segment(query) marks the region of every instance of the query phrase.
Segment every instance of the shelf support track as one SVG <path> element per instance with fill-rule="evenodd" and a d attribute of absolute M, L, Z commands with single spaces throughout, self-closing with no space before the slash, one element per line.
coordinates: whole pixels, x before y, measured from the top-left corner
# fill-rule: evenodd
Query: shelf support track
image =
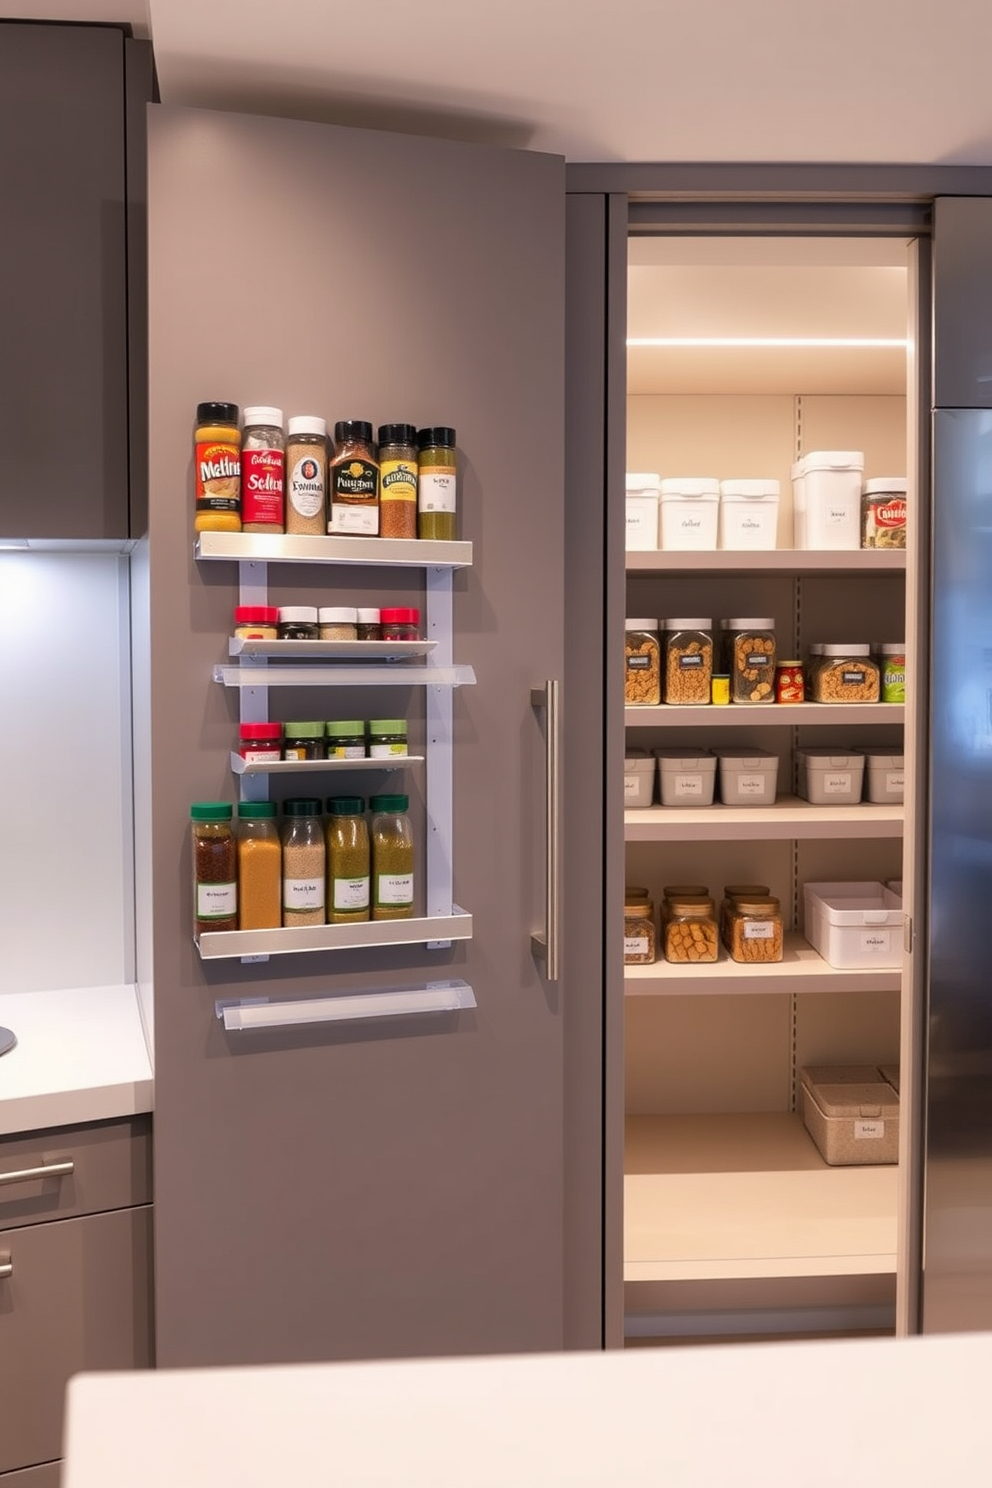
<path fill-rule="evenodd" d="M 428 916 L 449 916 L 453 911 L 453 691 L 450 687 L 430 685 L 426 689 L 425 709 L 427 738 L 425 787 L 426 791 L 426 911 Z M 435 661 L 440 668 L 453 665 L 453 576 L 451 568 L 429 567 L 425 573 L 426 603 L 426 638 L 436 642 Z M 440 940 L 428 943 L 428 949 L 446 949 L 452 941 Z"/>

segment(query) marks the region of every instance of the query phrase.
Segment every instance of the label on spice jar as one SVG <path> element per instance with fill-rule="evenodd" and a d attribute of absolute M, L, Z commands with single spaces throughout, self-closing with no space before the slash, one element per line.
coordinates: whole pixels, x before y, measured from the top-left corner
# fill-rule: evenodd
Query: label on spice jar
<path fill-rule="evenodd" d="M 379 487 L 379 468 L 372 462 L 356 457 L 341 464 L 332 466 L 332 499 L 337 502 L 375 502 Z"/>
<path fill-rule="evenodd" d="M 296 461 L 288 472 L 287 487 L 288 498 L 294 510 L 303 518 L 312 518 L 323 514 L 325 501 L 325 486 L 321 464 L 310 454 L 306 454 Z"/>
<path fill-rule="evenodd" d="M 275 747 L 258 749 L 240 750 L 241 756 L 246 763 L 261 763 L 280 760 L 280 747 L 276 744 Z"/>
<path fill-rule="evenodd" d="M 332 882 L 332 908 L 336 911 L 350 911 L 368 909 L 370 902 L 370 878 L 365 876 L 353 878 L 334 878 Z"/>
<path fill-rule="evenodd" d="M 381 502 L 398 501 L 413 503 L 417 500 L 417 465 L 409 460 L 396 460 L 386 459 L 381 464 Z"/>
<path fill-rule="evenodd" d="M 418 483 L 418 507 L 421 512 L 436 511 L 454 513 L 456 509 L 456 467 L 435 466 L 420 472 Z"/>
<path fill-rule="evenodd" d="M 388 758 L 407 755 L 407 745 L 397 741 L 396 743 L 378 743 L 370 745 L 368 753 L 370 758 Z"/>
<path fill-rule="evenodd" d="M 649 941 L 647 934 L 638 937 L 628 936 L 624 937 L 624 957 L 642 957 L 648 953 Z"/>
<path fill-rule="evenodd" d="M 377 536 L 379 528 L 379 507 L 377 502 L 367 505 L 341 503 L 336 498 L 332 502 L 328 531 L 333 535 L 350 535 Z"/>
<path fill-rule="evenodd" d="M 765 922 L 746 922 L 743 927 L 743 938 L 747 940 L 759 940 L 774 939 L 775 927 L 771 921 Z"/>
<path fill-rule="evenodd" d="M 379 874 L 377 881 L 377 902 L 381 905 L 403 905 L 413 903 L 413 874 Z"/>
<path fill-rule="evenodd" d="M 358 743 L 349 745 L 327 745 L 327 757 L 329 759 L 351 759 L 366 758 L 364 743 Z"/>
<path fill-rule="evenodd" d="M 212 920 L 229 919 L 237 915 L 237 882 L 230 883 L 201 883 L 197 885 L 197 896 L 196 919 L 201 920 Z"/>
<path fill-rule="evenodd" d="M 283 905 L 285 910 L 292 912 L 309 911 L 324 908 L 324 877 L 315 878 L 294 879 L 283 878 Z"/>
<path fill-rule="evenodd" d="M 239 508 L 240 478 L 240 449 L 238 445 L 225 441 L 204 441 L 195 443 L 196 478 L 195 507 L 197 512 L 210 511 L 238 512 Z"/>
<path fill-rule="evenodd" d="M 905 656 L 899 656 L 885 659 L 882 675 L 882 702 L 905 703 Z"/>
<path fill-rule="evenodd" d="M 258 523 L 282 526 L 284 517 L 284 455 L 282 450 L 270 448 L 248 449 L 242 451 L 242 524 Z"/>

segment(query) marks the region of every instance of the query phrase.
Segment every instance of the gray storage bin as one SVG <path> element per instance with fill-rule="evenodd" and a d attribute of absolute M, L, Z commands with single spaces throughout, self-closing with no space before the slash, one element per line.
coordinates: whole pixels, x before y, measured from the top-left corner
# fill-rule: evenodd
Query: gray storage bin
<path fill-rule="evenodd" d="M 798 770 L 798 795 L 816 805 L 838 805 L 855 804 L 861 802 L 866 757 L 860 753 L 835 747 L 822 746 L 797 750 L 796 755 Z"/>
<path fill-rule="evenodd" d="M 881 749 L 866 749 L 862 751 L 865 758 L 865 800 L 877 804 L 901 804 L 904 800 L 904 755 L 891 753 Z"/>
<path fill-rule="evenodd" d="M 740 747 L 719 749 L 715 751 L 719 764 L 719 778 L 720 798 L 724 805 L 750 807 L 771 806 L 775 803 L 779 760 L 777 755 L 765 750 L 753 749 L 746 751 Z"/>
<path fill-rule="evenodd" d="M 624 808 L 650 807 L 653 801 L 654 787 L 655 761 L 644 749 L 631 748 L 626 753 L 624 769 Z"/>
<path fill-rule="evenodd" d="M 680 748 L 657 748 L 652 751 L 657 761 L 660 802 L 664 806 L 687 807 L 710 806 L 713 802 L 717 761 L 713 754 L 702 748 L 684 746 Z"/>

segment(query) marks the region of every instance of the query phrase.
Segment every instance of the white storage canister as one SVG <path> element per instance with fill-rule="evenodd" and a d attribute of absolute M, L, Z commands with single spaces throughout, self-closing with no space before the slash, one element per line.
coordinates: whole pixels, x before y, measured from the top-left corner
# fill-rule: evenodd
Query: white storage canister
<path fill-rule="evenodd" d="M 729 806 L 769 806 L 775 803 L 779 761 L 777 755 L 766 750 L 753 748 L 746 752 L 740 746 L 714 750 L 718 760 L 720 795 L 722 803 Z"/>
<path fill-rule="evenodd" d="M 715 756 L 705 749 L 684 746 L 680 747 L 654 748 L 653 753 L 657 761 L 660 800 L 663 806 L 709 806 L 713 804 L 717 762 Z"/>
<path fill-rule="evenodd" d="M 722 550 L 771 550 L 777 548 L 777 532 L 780 485 L 778 480 L 747 480 L 725 480 L 720 484 L 719 545 Z"/>
<path fill-rule="evenodd" d="M 863 752 L 866 766 L 865 798 L 868 802 L 876 804 L 899 804 L 904 802 L 904 754 L 891 753 L 881 749 L 865 748 Z"/>
<path fill-rule="evenodd" d="M 655 764 L 653 757 L 644 749 L 631 748 L 626 751 L 624 766 L 624 808 L 641 808 L 651 806 L 653 799 Z"/>
<path fill-rule="evenodd" d="M 686 550 L 715 550 L 717 545 L 719 499 L 719 481 L 714 478 L 664 478 L 660 485 L 661 519 L 661 545 L 663 549 Z"/>
<path fill-rule="evenodd" d="M 627 551 L 642 551 L 657 550 L 659 545 L 659 507 L 660 475 L 653 473 L 628 473 L 625 478 L 625 547 Z"/>
<path fill-rule="evenodd" d="M 833 549 L 852 550 L 861 548 L 861 489 L 864 466 L 864 453 L 859 451 L 815 451 L 803 456 L 798 463 L 801 492 L 795 499 L 802 502 L 803 526 L 801 541 L 797 539 L 797 546 L 815 550 Z"/>
<path fill-rule="evenodd" d="M 865 761 L 864 754 L 836 747 L 822 746 L 797 750 L 796 757 L 798 769 L 798 795 L 816 805 L 842 805 L 861 803 Z"/>

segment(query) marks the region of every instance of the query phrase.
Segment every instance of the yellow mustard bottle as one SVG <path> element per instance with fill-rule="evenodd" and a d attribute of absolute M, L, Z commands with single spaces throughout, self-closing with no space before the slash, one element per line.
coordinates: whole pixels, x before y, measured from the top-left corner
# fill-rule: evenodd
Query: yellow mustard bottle
<path fill-rule="evenodd" d="M 237 404 L 222 402 L 205 402 L 197 405 L 194 436 L 195 450 L 195 531 L 242 531 L 241 510 L 241 434 L 238 426 L 239 410 Z"/>

